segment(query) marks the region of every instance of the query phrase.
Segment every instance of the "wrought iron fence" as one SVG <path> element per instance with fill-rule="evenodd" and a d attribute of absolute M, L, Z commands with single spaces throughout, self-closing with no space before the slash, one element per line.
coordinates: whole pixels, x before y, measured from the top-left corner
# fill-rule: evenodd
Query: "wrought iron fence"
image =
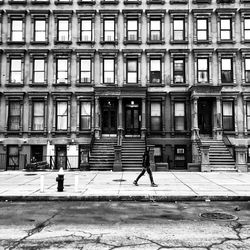
<path fill-rule="evenodd" d="M 0 170 L 21 170 L 25 168 L 27 164 L 27 156 L 26 154 L 14 155 L 0 154 Z"/>
<path fill-rule="evenodd" d="M 79 157 L 80 156 L 62 156 L 58 155 L 60 156 L 44 156 L 38 161 L 34 161 L 27 164 L 26 167 L 27 170 L 39 170 L 37 169 L 43 170 L 47 169 L 56 170 L 61 168 L 61 167 L 66 170 L 67 169 L 72 169 L 70 170 L 77 169 L 78 169 L 81 163 Z"/>

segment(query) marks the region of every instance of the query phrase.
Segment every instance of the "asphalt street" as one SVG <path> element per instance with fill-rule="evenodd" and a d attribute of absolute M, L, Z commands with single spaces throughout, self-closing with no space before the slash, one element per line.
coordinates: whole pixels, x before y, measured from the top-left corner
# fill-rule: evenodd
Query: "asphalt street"
<path fill-rule="evenodd" d="M 47 202 L 0 202 L 0 249 L 106 249 L 147 249 L 195 249 L 199 250 L 206 249 L 250 249 L 250 202 L 177 202 L 169 203 L 147 202 L 82 202 L 78 201 L 66 202 Z"/>

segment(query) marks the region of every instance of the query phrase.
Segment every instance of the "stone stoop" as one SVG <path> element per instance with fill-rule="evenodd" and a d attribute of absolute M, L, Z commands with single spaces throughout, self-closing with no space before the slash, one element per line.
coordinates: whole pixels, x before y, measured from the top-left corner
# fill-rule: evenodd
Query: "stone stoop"
<path fill-rule="evenodd" d="M 225 144 L 224 141 L 220 140 L 216 140 L 210 139 L 211 140 L 205 139 L 201 139 L 202 143 L 206 143 L 206 144 L 210 145 L 209 154 L 209 159 L 211 170 L 212 171 L 218 171 L 235 172 L 237 171 L 235 161 L 229 150 Z"/>
<path fill-rule="evenodd" d="M 117 143 L 117 138 L 103 138 L 99 139 L 95 139 L 93 147 L 90 154 L 89 161 L 90 166 L 90 170 L 97 171 L 109 171 L 113 169 L 114 159 L 114 147 Z"/>
<path fill-rule="evenodd" d="M 145 142 L 143 139 L 137 138 L 124 138 L 122 142 L 122 165 L 123 171 L 140 171 L 142 168 L 142 161 L 145 148 Z"/>

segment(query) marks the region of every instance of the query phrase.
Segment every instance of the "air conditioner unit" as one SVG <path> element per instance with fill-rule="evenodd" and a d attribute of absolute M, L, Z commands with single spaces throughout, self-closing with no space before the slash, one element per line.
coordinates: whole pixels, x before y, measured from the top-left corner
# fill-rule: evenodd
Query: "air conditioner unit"
<path fill-rule="evenodd" d="M 84 78 L 81 78 L 81 82 L 88 83 L 86 82 L 90 82 L 90 78 L 86 77 L 82 77 Z"/>
<path fill-rule="evenodd" d="M 60 83 L 66 84 L 67 83 L 67 79 L 63 78 L 61 78 L 57 79 L 57 81 L 58 85 Z"/>
<path fill-rule="evenodd" d="M 175 76 L 175 82 L 180 83 L 184 82 L 183 81 L 183 77 L 181 76 Z"/>
<path fill-rule="evenodd" d="M 67 40 L 65 35 L 61 35 L 63 36 L 60 36 L 59 41 L 67 41 L 68 39 Z"/>
<path fill-rule="evenodd" d="M 39 124 L 34 124 L 34 130 L 43 130 L 43 125 Z"/>
<path fill-rule="evenodd" d="M 83 35 L 83 41 L 90 41 L 91 40 L 89 36 L 85 35 L 84 37 Z"/>
<path fill-rule="evenodd" d="M 128 36 L 128 40 L 133 40 L 133 41 L 137 40 L 137 38 L 135 34 L 131 34 Z"/>
<path fill-rule="evenodd" d="M 112 83 L 112 78 L 108 77 L 105 79 L 105 83 Z"/>
<path fill-rule="evenodd" d="M 111 36 L 107 36 L 106 39 L 106 41 L 113 41 L 113 37 Z"/>
<path fill-rule="evenodd" d="M 153 34 L 152 36 L 152 40 L 160 40 L 160 36 L 157 34 Z"/>

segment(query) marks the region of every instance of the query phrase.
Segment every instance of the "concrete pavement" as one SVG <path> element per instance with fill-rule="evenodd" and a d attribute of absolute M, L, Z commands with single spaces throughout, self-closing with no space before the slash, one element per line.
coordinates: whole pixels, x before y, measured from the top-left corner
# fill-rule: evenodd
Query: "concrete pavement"
<path fill-rule="evenodd" d="M 110 171 L 104 172 L 98 172 L 64 171 L 64 192 L 58 192 L 56 178 L 59 172 L 51 171 L 36 172 L 16 171 L 8 171 L 4 172 L 0 172 L 0 201 L 11 201 L 68 200 L 97 201 L 116 201 L 120 200 L 135 201 L 202 201 L 206 200 L 217 201 L 250 200 L 250 173 L 236 173 L 214 172 L 210 173 L 192 172 L 153 172 L 155 182 L 160 186 L 151 188 L 148 175 L 146 174 L 139 180 L 139 186 L 134 186 L 132 183 L 139 173 L 137 172 L 114 172 Z M 41 185 L 41 175 L 44 179 L 44 185 Z"/>

